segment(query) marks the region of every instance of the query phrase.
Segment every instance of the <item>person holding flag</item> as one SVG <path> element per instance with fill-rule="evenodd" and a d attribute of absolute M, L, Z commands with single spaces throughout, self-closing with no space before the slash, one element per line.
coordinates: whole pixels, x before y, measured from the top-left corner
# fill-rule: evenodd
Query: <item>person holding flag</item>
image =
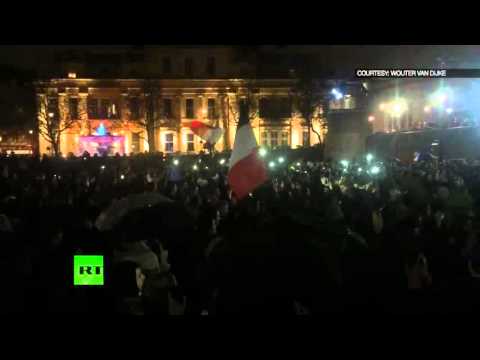
<path fill-rule="evenodd" d="M 240 115 L 235 137 L 233 149 L 229 164 L 228 182 L 233 194 L 237 201 L 242 199 L 263 183 L 268 180 L 267 170 L 265 165 L 258 153 L 258 147 L 255 136 L 251 127 L 248 116 L 248 106 L 243 100 L 240 104 Z"/>
<path fill-rule="evenodd" d="M 196 120 L 191 123 L 190 127 L 193 133 L 201 138 L 205 141 L 204 147 L 208 150 L 210 154 L 213 154 L 214 148 L 216 144 L 223 134 L 223 129 L 207 125 L 199 121 Z"/>

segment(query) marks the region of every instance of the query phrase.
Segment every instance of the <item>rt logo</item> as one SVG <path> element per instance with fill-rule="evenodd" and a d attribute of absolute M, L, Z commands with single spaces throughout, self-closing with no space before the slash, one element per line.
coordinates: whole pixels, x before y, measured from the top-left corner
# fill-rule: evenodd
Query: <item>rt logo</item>
<path fill-rule="evenodd" d="M 74 286 L 89 285 L 104 285 L 104 272 L 103 255 L 74 255 Z"/>

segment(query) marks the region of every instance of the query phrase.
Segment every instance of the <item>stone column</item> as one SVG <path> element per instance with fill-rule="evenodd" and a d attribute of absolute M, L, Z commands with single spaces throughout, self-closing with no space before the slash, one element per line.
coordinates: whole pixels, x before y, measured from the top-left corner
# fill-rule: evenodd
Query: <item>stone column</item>
<path fill-rule="evenodd" d="M 81 134 L 82 135 L 86 135 L 90 134 L 91 130 L 91 129 L 88 117 L 87 104 L 87 96 L 89 95 L 81 93 L 78 98 L 78 114 L 80 122 Z"/>
<path fill-rule="evenodd" d="M 177 95 L 174 99 L 174 105 L 176 114 L 177 122 L 176 124 L 177 136 L 176 142 L 174 144 L 174 152 L 179 151 L 181 151 L 182 147 L 182 139 L 181 135 L 182 123 L 182 119 L 184 115 L 184 104 L 185 100 L 183 95 Z"/>
<path fill-rule="evenodd" d="M 58 93 L 58 103 L 59 125 L 60 128 L 64 128 L 66 125 L 66 123 L 69 119 L 68 99 L 65 93 Z M 64 129 L 60 134 L 59 148 L 59 152 L 63 153 L 69 149 L 66 148 L 67 144 L 67 138 L 69 129 Z"/>
<path fill-rule="evenodd" d="M 204 96 L 202 95 L 197 95 L 195 100 L 194 103 L 195 103 L 194 106 L 196 107 L 195 112 L 195 114 L 194 114 L 197 119 L 204 122 L 205 116 L 203 109 L 204 111 Z"/>

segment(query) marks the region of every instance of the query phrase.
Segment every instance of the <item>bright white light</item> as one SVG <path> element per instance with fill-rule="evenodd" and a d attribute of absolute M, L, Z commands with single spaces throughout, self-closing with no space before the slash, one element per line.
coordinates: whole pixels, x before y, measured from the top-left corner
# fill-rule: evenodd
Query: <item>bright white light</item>
<path fill-rule="evenodd" d="M 275 162 L 274 161 L 270 161 L 269 163 L 269 167 L 272 168 L 276 167 L 275 166 Z"/>
<path fill-rule="evenodd" d="M 429 106 L 425 106 L 424 108 L 424 112 L 427 113 L 429 113 L 431 111 L 431 107 Z"/>
<path fill-rule="evenodd" d="M 449 115 L 450 114 L 453 112 L 453 109 L 451 108 L 447 108 L 446 111 Z"/>
<path fill-rule="evenodd" d="M 209 169 L 207 165 L 205 168 L 207 171 Z"/>
<path fill-rule="evenodd" d="M 358 168 L 358 172 L 361 173 L 363 169 L 362 168 Z"/>
<path fill-rule="evenodd" d="M 373 166 L 370 171 L 372 175 L 373 173 L 374 175 L 379 173 L 380 172 L 380 168 L 377 166 Z"/>
<path fill-rule="evenodd" d="M 335 97 L 336 100 L 340 100 L 343 96 L 343 94 L 337 89 L 335 88 L 331 90 L 331 92 Z"/>
<path fill-rule="evenodd" d="M 103 171 L 105 169 L 105 165 L 102 165 L 101 168 Z"/>
<path fill-rule="evenodd" d="M 381 111 L 385 110 L 386 106 L 384 103 L 380 103 L 379 106 L 379 110 Z"/>
<path fill-rule="evenodd" d="M 300 162 L 298 162 L 297 161 L 296 166 L 301 166 Z"/>
<path fill-rule="evenodd" d="M 173 164 L 176 166 L 178 166 L 179 162 L 178 158 L 177 160 L 176 158 L 174 161 L 173 159 Z"/>
<path fill-rule="evenodd" d="M 373 122 L 375 119 L 376 118 L 372 115 L 371 114 L 368 118 L 369 123 L 370 122 Z"/>
<path fill-rule="evenodd" d="M 222 159 L 218 162 L 222 165 L 225 163 L 225 159 Z"/>
<path fill-rule="evenodd" d="M 340 162 L 342 166 L 347 167 L 348 167 L 349 162 L 346 160 L 341 160 Z"/>
<path fill-rule="evenodd" d="M 29 130 L 29 134 L 33 134 L 33 130 Z"/>
<path fill-rule="evenodd" d="M 431 98 L 434 105 L 437 106 L 442 106 L 448 98 L 447 93 L 448 89 L 441 89 L 434 93 Z"/>
<path fill-rule="evenodd" d="M 125 176 L 122 174 L 121 176 L 120 174 L 120 179 L 123 180 L 124 180 Z"/>
<path fill-rule="evenodd" d="M 396 117 L 400 117 L 408 108 L 406 100 L 402 98 L 397 98 L 389 104 L 388 111 L 390 115 Z"/>
<path fill-rule="evenodd" d="M 193 165 L 193 170 L 197 170 L 198 169 L 197 165 Z"/>
<path fill-rule="evenodd" d="M 373 155 L 371 154 L 367 154 L 366 157 L 367 162 L 369 162 L 373 159 Z"/>
<path fill-rule="evenodd" d="M 263 148 L 260 148 L 259 151 L 259 155 L 262 157 L 266 156 L 267 152 L 267 150 Z"/>
<path fill-rule="evenodd" d="M 284 158 L 283 157 L 279 157 L 278 160 L 279 163 L 283 163 L 284 162 Z"/>

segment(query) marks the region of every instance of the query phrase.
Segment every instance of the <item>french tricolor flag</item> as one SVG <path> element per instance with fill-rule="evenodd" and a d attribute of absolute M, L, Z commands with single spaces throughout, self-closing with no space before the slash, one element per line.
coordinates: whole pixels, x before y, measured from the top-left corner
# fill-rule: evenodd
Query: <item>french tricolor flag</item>
<path fill-rule="evenodd" d="M 231 189 L 237 200 L 242 199 L 268 179 L 267 171 L 264 163 L 258 154 L 258 146 L 248 118 L 248 109 L 246 103 L 240 103 L 240 116 L 234 142 L 234 145 L 229 165 L 228 181 Z"/>
<path fill-rule="evenodd" d="M 219 128 L 212 127 L 196 120 L 191 123 L 190 127 L 192 132 L 210 144 L 215 145 L 221 137 L 223 133 L 223 129 Z"/>

